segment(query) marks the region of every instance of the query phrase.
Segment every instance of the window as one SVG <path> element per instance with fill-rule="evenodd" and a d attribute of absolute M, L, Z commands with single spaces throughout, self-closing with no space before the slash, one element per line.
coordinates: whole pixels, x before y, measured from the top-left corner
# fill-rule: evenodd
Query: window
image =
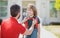
<path fill-rule="evenodd" d="M 6 17 L 7 15 L 7 4 L 8 6 L 7 0 L 0 0 L 0 17 Z"/>
<path fill-rule="evenodd" d="M 55 7 L 54 8 L 55 2 L 56 1 L 50 1 L 50 17 L 57 17 L 57 11 Z"/>

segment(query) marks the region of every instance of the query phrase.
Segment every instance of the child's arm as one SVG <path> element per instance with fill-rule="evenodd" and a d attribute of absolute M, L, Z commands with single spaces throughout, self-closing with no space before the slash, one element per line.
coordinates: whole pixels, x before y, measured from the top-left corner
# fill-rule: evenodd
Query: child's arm
<path fill-rule="evenodd" d="M 37 38 L 40 38 L 40 19 L 38 17 L 38 29 Z"/>
<path fill-rule="evenodd" d="M 38 24 L 38 29 L 37 38 L 40 38 L 40 24 Z"/>

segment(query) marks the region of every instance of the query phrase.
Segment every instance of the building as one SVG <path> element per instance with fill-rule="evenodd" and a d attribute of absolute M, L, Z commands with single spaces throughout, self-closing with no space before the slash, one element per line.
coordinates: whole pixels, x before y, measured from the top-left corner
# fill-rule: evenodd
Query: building
<path fill-rule="evenodd" d="M 35 5 L 38 11 L 38 16 L 42 18 L 43 25 L 44 24 L 48 24 L 52 22 L 60 22 L 60 11 L 57 11 L 54 7 L 55 0 L 0 0 L 0 18 L 4 19 L 10 17 L 10 12 L 9 14 L 10 10 L 10 6 L 14 4 L 17 4 L 21 6 L 21 15 L 22 13 L 20 20 L 18 21 L 21 21 L 23 16 L 23 12 L 26 12 L 22 10 L 26 10 L 28 4 L 30 3 Z"/>

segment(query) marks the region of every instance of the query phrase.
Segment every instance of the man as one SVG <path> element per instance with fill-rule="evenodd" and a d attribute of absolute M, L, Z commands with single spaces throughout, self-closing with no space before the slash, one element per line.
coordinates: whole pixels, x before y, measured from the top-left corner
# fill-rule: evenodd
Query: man
<path fill-rule="evenodd" d="M 0 19 L 0 38 L 1 38 L 1 27 L 2 19 Z"/>
<path fill-rule="evenodd" d="M 36 23 L 36 21 L 34 19 L 31 27 L 29 30 L 24 28 L 21 23 L 20 25 L 17 21 L 17 20 L 20 16 L 20 6 L 19 6 L 15 4 L 16 5 L 13 5 L 11 6 L 10 11 L 11 17 L 7 19 L 2 22 L 2 38 L 18 38 L 19 34 L 28 35 L 30 35 L 32 32 L 34 28 L 34 26 Z"/>

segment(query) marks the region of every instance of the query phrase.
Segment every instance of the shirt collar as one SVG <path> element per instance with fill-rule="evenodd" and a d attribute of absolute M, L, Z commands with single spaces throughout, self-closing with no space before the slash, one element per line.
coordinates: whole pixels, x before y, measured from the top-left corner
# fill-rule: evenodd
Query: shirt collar
<path fill-rule="evenodd" d="M 13 17 L 10 17 L 11 20 L 17 23 L 19 22 Z"/>

